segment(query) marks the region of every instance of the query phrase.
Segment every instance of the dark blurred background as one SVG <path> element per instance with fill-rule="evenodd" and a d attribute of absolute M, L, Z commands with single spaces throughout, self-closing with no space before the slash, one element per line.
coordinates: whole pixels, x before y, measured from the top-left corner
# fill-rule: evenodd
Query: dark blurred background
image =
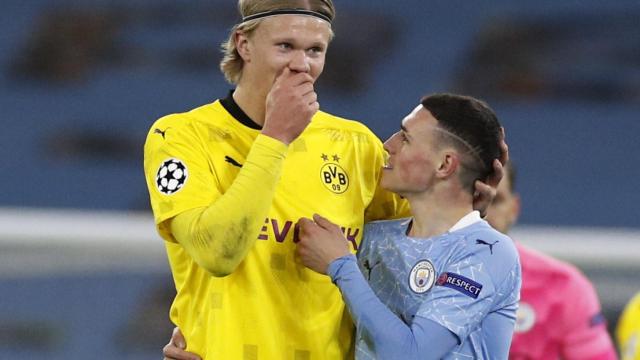
<path fill-rule="evenodd" d="M 142 168 L 142 147 L 151 122 L 166 114 L 185 111 L 224 96 L 231 87 L 218 71 L 219 45 L 238 18 L 235 1 L 83 0 L 5 0 L 0 17 L 0 148 L 5 155 L 0 182 L 0 259 L 0 345 L 0 359 L 75 359 L 94 358 L 155 359 L 172 329 L 166 317 L 173 289 L 161 241 L 154 233 Z M 612 328 L 626 296 L 640 289 L 640 281 L 629 267 L 640 254 L 628 254 L 628 243 L 639 244 L 640 222 L 637 209 L 640 172 L 640 26 L 640 3 L 636 0 L 599 1 L 495 0 L 490 2 L 405 0 L 395 1 L 351 0 L 337 3 L 336 37 L 330 48 L 325 72 L 318 86 L 323 110 L 364 122 L 383 139 L 396 131 L 403 116 L 427 93 L 447 91 L 466 93 L 490 102 L 506 129 L 511 153 L 519 168 L 518 188 L 523 204 L 521 227 L 535 238 L 536 229 L 557 229 L 560 233 L 601 234 L 593 248 L 596 253 L 609 239 L 624 238 L 610 251 L 622 253 L 625 261 L 598 261 L 589 256 L 571 258 L 571 250 L 563 252 L 595 281 Z M 627 287 L 614 296 L 603 289 L 614 280 Z M 553 240 L 546 247 L 554 253 Z"/>

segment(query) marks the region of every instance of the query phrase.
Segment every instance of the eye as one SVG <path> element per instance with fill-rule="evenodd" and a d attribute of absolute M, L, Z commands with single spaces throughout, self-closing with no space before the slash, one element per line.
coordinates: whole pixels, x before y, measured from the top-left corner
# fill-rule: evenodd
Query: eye
<path fill-rule="evenodd" d="M 280 49 L 284 50 L 288 50 L 292 49 L 292 45 L 291 44 L 286 42 L 281 42 L 283 43 L 278 43 L 277 45 Z"/>
<path fill-rule="evenodd" d="M 403 132 L 400 133 L 400 134 L 402 142 L 407 143 L 409 142 L 409 140 L 405 133 Z"/>
<path fill-rule="evenodd" d="M 324 49 L 318 46 L 317 46 L 309 49 L 308 51 L 313 54 L 321 54 L 324 50 Z"/>

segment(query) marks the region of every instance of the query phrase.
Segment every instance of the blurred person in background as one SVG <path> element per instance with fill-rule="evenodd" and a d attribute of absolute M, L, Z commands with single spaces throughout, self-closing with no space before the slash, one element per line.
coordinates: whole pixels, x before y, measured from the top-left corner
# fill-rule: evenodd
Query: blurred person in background
<path fill-rule="evenodd" d="M 239 0 L 239 8 L 243 19 L 230 33 L 221 67 L 226 79 L 237 87 L 227 97 L 185 113 L 163 117 L 152 126 L 145 144 L 145 174 L 157 228 L 165 243 L 177 293 L 170 312 L 171 320 L 184 332 L 184 338 L 177 329 L 164 355 L 184 348 L 206 359 L 337 359 L 353 357 L 353 326 L 339 292 L 328 278 L 307 269 L 294 258 L 296 221 L 320 212 L 342 227 L 353 252 L 357 250 L 364 222 L 408 214 L 407 203 L 377 186 L 384 162 L 384 150 L 379 139 L 365 126 L 320 111 L 314 84 L 323 69 L 326 51 L 333 34 L 331 26 L 335 11 L 331 0 Z M 484 210 L 496 189 L 478 182 L 479 197 L 475 199 Z M 501 165 L 497 158 L 494 162 L 495 174 L 487 183 L 496 185 L 501 176 Z M 191 354 L 184 358 L 198 358 Z"/>
<path fill-rule="evenodd" d="M 301 219 L 298 252 L 303 263 L 314 271 L 329 275 L 341 292 L 356 325 L 356 359 L 506 359 L 514 330 L 521 278 L 521 272 L 517 251 L 512 240 L 491 227 L 472 206 L 475 181 L 489 176 L 492 172 L 492 162 L 500 153 L 501 130 L 496 115 L 486 104 L 471 97 L 448 94 L 435 94 L 423 98 L 420 103 L 402 122 L 400 130 L 384 143 L 389 155 L 379 186 L 407 198 L 411 209 L 411 218 L 371 222 L 365 225 L 364 236 L 357 257 L 349 252 L 348 243 L 337 225 L 318 215 L 312 219 Z"/>
<path fill-rule="evenodd" d="M 616 336 L 621 356 L 621 360 L 640 360 L 640 291 L 632 298 L 623 311 L 618 322 L 616 332 Z"/>
<path fill-rule="evenodd" d="M 616 351 L 606 328 L 606 324 L 597 295 L 592 284 L 578 269 L 571 265 L 526 247 L 516 241 L 516 245 L 522 265 L 522 283 L 521 296 L 514 336 L 509 356 L 512 360 L 559 359 L 601 360 L 616 359 Z M 516 170 L 510 162 L 505 168 L 505 175 L 499 185 L 497 194 L 488 210 L 486 220 L 495 228 L 506 234 L 516 222 L 520 212 L 520 196 L 515 192 Z"/>

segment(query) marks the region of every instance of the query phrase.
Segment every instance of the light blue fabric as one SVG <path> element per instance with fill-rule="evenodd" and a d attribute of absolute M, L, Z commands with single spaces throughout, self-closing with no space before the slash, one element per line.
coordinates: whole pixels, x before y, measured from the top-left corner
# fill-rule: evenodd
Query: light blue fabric
<path fill-rule="evenodd" d="M 370 359 L 407 358 L 411 350 L 404 346 L 388 349 L 384 345 L 387 339 L 393 339 L 398 327 L 389 318 L 390 314 L 401 321 L 407 330 L 411 329 L 417 355 L 413 358 L 427 359 L 433 355 L 446 359 L 506 359 L 514 325 L 521 280 L 520 266 L 516 249 L 511 239 L 493 229 L 483 220 L 458 230 L 427 239 L 411 238 L 406 236 L 409 219 L 368 223 L 365 227 L 364 237 L 358 253 L 358 263 L 360 270 L 376 297 L 385 307 L 381 310 L 362 288 L 361 281 L 349 271 L 349 259 L 343 258 L 331 264 L 330 274 L 341 290 L 357 327 L 356 356 L 358 360 Z M 438 324 L 456 336 L 457 342 L 443 355 L 438 354 L 440 342 L 432 341 L 427 333 L 423 338 L 416 329 L 425 326 L 426 321 Z"/>
<path fill-rule="evenodd" d="M 345 299 L 348 304 L 359 304 L 355 306 L 350 306 L 350 311 L 358 326 L 366 330 L 374 340 L 376 352 L 379 359 L 400 360 L 423 359 L 423 360 L 438 359 L 450 352 L 457 343 L 457 337 L 447 329 L 432 321 L 424 318 L 416 317 L 410 327 L 387 308 L 376 296 L 358 268 L 355 256 L 349 255 L 332 262 L 329 268 L 329 273 L 333 280 L 340 288 Z"/>

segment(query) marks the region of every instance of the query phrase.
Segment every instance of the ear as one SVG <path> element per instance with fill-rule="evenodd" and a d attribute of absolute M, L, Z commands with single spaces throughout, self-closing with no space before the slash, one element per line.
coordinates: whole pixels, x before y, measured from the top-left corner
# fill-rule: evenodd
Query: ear
<path fill-rule="evenodd" d="M 250 62 L 251 54 L 249 40 L 248 36 L 241 31 L 236 31 L 234 35 L 234 40 L 236 45 L 236 49 L 238 53 L 244 62 Z"/>
<path fill-rule="evenodd" d="M 436 171 L 436 176 L 443 179 L 447 178 L 455 174 L 460 164 L 459 156 L 456 152 L 452 151 L 443 151 L 441 154 L 440 162 Z"/>

